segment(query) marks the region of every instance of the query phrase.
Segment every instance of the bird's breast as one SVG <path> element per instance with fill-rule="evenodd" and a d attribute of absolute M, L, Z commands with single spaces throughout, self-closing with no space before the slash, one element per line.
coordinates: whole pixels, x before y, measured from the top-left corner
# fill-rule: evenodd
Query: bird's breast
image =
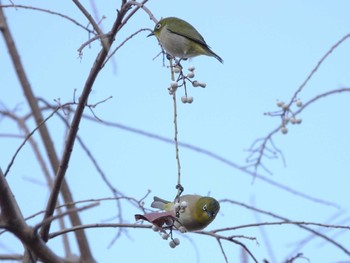
<path fill-rule="evenodd" d="M 171 32 L 166 28 L 165 28 L 160 32 L 159 39 L 159 40 L 161 44 L 166 51 L 166 52 L 175 57 L 182 58 L 189 58 L 194 56 L 198 54 L 193 54 L 189 51 L 191 51 L 192 41 L 185 37 Z"/>

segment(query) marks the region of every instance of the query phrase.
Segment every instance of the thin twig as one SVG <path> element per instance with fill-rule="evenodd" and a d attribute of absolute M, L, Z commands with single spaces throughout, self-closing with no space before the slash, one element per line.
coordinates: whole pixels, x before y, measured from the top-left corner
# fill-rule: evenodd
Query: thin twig
<path fill-rule="evenodd" d="M 154 21 L 156 25 L 158 22 L 158 21 L 154 16 L 150 10 L 145 6 L 145 3 L 148 1 L 144 1 L 141 3 L 134 1 L 130 1 L 126 3 L 129 5 L 134 5 L 140 8 L 141 8 L 149 15 L 150 19 Z"/>
<path fill-rule="evenodd" d="M 333 239 L 313 229 L 303 225 L 299 224 L 295 225 L 305 230 L 310 232 L 319 237 L 324 239 L 342 251 L 349 256 L 350 256 L 350 251 L 345 248 L 344 246 L 337 242 Z M 233 204 L 238 205 L 257 212 L 260 213 L 276 218 L 286 221 L 291 221 L 291 220 L 273 213 L 271 212 L 265 211 L 243 203 L 228 199 L 224 199 L 219 201 L 220 202 L 224 202 Z"/>
<path fill-rule="evenodd" d="M 223 247 L 220 239 L 218 238 L 216 238 L 216 239 L 218 243 L 222 253 L 224 257 L 226 263 L 228 263 L 228 259 Z"/>
<path fill-rule="evenodd" d="M 141 29 L 140 29 L 132 34 L 128 37 L 120 44 L 109 54 L 104 63 L 103 65 L 104 67 L 107 62 L 108 62 L 110 58 L 114 56 L 117 51 L 128 41 L 135 36 L 141 32 L 146 31 L 151 31 L 151 30 L 147 28 L 143 28 Z"/>
<path fill-rule="evenodd" d="M 303 105 L 298 111 L 294 112 L 291 111 L 291 106 L 296 100 L 299 94 L 305 87 L 310 80 L 315 74 L 324 62 L 331 54 L 331 53 L 343 43 L 350 38 L 350 33 L 344 36 L 333 45 L 322 57 L 317 63 L 315 67 L 311 71 L 304 81 L 295 92 L 291 98 L 289 103 L 283 106 L 281 110 L 274 112 L 264 114 L 275 117 L 276 116 L 281 117 L 283 123 L 281 124 L 267 135 L 262 141 L 262 142 L 258 147 L 251 150 L 252 154 L 248 158 L 248 159 L 257 154 L 254 164 L 254 173 L 256 174 L 259 167 L 263 168 L 265 171 L 269 171 L 262 164 L 262 158 L 265 157 L 265 152 L 268 148 L 266 146 L 267 142 L 270 141 L 272 142 L 272 136 L 276 134 L 281 128 L 286 126 L 288 122 L 286 118 L 290 116 L 294 117 L 301 112 L 308 106 L 315 101 L 322 97 L 324 97 L 334 93 L 340 92 L 347 91 L 346 88 L 327 92 L 316 96 L 316 97 Z M 285 161 L 283 155 L 281 155 L 284 163 Z M 277 148 L 273 144 L 272 145 L 276 150 Z M 279 151 L 277 152 L 280 154 L 283 152 Z"/>
<path fill-rule="evenodd" d="M 33 228 L 35 233 L 39 230 L 38 229 L 45 225 L 50 223 L 55 220 L 69 214 L 73 212 L 80 212 L 84 210 L 89 209 L 93 207 L 97 206 L 101 203 L 97 202 L 96 202 L 86 206 L 80 207 L 81 208 L 76 207 L 72 209 L 70 208 L 66 211 L 59 214 L 55 216 L 52 216 L 35 225 Z"/>
<path fill-rule="evenodd" d="M 119 30 L 123 27 L 132 16 L 143 6 L 149 1 L 147 0 L 145 0 L 143 1 L 137 5 L 135 9 L 134 9 L 122 20 L 120 25 L 118 29 Z M 130 2 L 126 2 L 122 7 L 122 11 L 124 9 L 129 9 L 130 5 L 134 4 L 134 1 L 128 1 Z"/>
<path fill-rule="evenodd" d="M 204 148 L 194 145 L 178 141 L 179 146 L 204 155 L 227 165 L 232 168 L 240 171 L 249 176 L 254 177 L 266 183 L 290 193 L 313 202 L 333 207 L 339 209 L 340 207 L 338 204 L 325 200 L 315 197 L 292 188 L 288 186 L 275 181 L 272 179 L 257 173 L 257 174 L 251 171 L 245 167 L 243 167 L 232 161 L 216 153 Z M 101 124 L 119 129 L 152 139 L 165 143 L 170 144 L 174 144 L 174 140 L 160 135 L 136 128 L 132 127 L 119 123 L 109 121 L 100 119 L 99 123 Z M 88 115 L 84 115 L 84 118 L 91 121 L 96 122 L 96 119 Z M 51 107 L 47 107 L 44 109 L 51 109 Z"/>
<path fill-rule="evenodd" d="M 107 38 L 104 38 L 102 37 L 104 34 L 100 28 L 91 15 L 85 8 L 78 0 L 73 0 L 73 2 L 78 8 L 85 16 L 93 27 L 94 29 L 97 33 L 97 35 L 101 36 L 101 42 L 106 51 L 108 51 L 110 47 L 110 44 Z"/>
<path fill-rule="evenodd" d="M 51 114 L 47 117 L 35 128 L 26 136 L 24 140 L 21 144 L 17 149 L 15 153 L 11 159 L 4 174 L 5 178 L 6 177 L 10 170 L 17 156 L 26 143 L 37 130 L 58 111 L 61 107 L 55 107 L 57 108 L 53 110 Z"/>
<path fill-rule="evenodd" d="M 12 5 L 0 5 L 0 8 L 17 8 L 28 9 L 36 11 L 38 11 L 61 17 L 68 20 L 78 26 L 92 34 L 96 34 L 95 31 L 91 30 L 87 27 L 81 24 L 72 18 L 68 16 L 61 13 L 49 10 L 31 6 L 19 5 L 14 4 Z"/>
<path fill-rule="evenodd" d="M 300 114 L 302 111 L 316 101 L 322 98 L 324 98 L 330 95 L 337 94 L 337 93 L 350 92 L 350 88 L 346 87 L 344 87 L 342 88 L 333 90 L 325 92 L 321 94 L 319 94 L 313 98 L 306 102 L 296 111 L 293 113 L 296 115 Z"/>
<path fill-rule="evenodd" d="M 177 186 L 176 186 L 178 190 L 177 194 L 175 198 L 177 202 L 179 202 L 181 193 L 182 193 L 183 189 L 182 185 L 181 184 L 181 166 L 179 154 L 178 132 L 178 128 L 177 117 L 178 117 L 177 112 L 176 89 L 173 93 L 173 101 L 174 117 L 173 121 L 174 125 L 174 134 L 175 152 L 177 164 Z M 171 76 L 172 81 L 175 81 L 175 75 L 173 69 L 172 62 L 172 58 L 168 61 L 170 62 Z"/>
<path fill-rule="evenodd" d="M 136 228 L 141 229 L 139 228 L 146 229 L 151 229 L 152 227 L 152 225 L 135 224 L 119 223 L 97 223 L 93 224 L 90 224 L 75 226 L 71 228 L 65 229 L 55 232 L 50 233 L 49 238 L 51 239 L 64 234 L 71 232 L 76 232 L 74 231 L 92 228 Z"/>
<path fill-rule="evenodd" d="M 217 234 L 211 231 L 196 231 L 192 233 L 200 234 L 204 235 L 211 236 L 217 239 L 224 240 L 234 243 L 242 247 L 250 256 L 253 260 L 254 262 L 258 263 L 258 261 L 253 254 L 247 247 L 246 245 L 241 242 L 237 240 L 236 240 L 234 236 L 225 236 Z M 251 239 L 250 237 L 249 239 Z"/>
<path fill-rule="evenodd" d="M 204 155 L 227 165 L 230 167 L 240 171 L 253 178 L 257 178 L 266 183 L 290 193 L 313 202 L 333 207 L 339 209 L 340 207 L 338 204 L 325 200 L 315 197 L 292 188 L 288 186 L 275 181 L 272 179 L 257 173 L 255 173 L 220 155 L 214 152 L 204 148 L 194 145 L 178 141 L 178 146 L 179 146 Z M 136 128 L 124 125 L 125 124 L 118 123 L 102 120 L 101 124 L 102 124 L 130 132 L 138 135 L 157 140 L 164 143 L 173 144 L 175 143 L 173 139 L 165 137 L 160 135 Z M 91 121 L 96 121 L 95 119 L 89 116 L 83 116 Z"/>
<path fill-rule="evenodd" d="M 350 33 L 346 35 L 345 35 L 330 48 L 319 61 L 315 67 L 313 68 L 311 72 L 305 80 L 300 86 L 297 90 L 292 97 L 290 101 L 289 106 L 293 103 L 298 96 L 298 95 L 306 85 L 313 76 L 318 70 L 321 65 L 329 56 L 336 48 L 348 39 L 350 38 Z"/>
<path fill-rule="evenodd" d="M 213 230 L 211 231 L 215 233 L 222 232 L 236 230 L 246 228 L 257 227 L 264 226 L 285 225 L 285 224 L 290 225 L 288 224 L 295 225 L 308 225 L 321 227 L 326 228 L 341 229 L 345 229 L 350 230 L 350 226 L 345 225 L 341 225 L 327 224 L 314 222 L 300 221 L 282 220 L 284 221 L 270 222 L 264 222 L 248 224 L 231 227 L 227 227 Z"/>

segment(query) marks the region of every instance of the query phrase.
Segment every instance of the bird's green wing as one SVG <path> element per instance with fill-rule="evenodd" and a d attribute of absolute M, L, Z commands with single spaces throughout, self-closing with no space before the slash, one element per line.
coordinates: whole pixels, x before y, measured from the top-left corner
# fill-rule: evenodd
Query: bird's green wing
<path fill-rule="evenodd" d="M 190 24 L 185 21 L 181 20 L 179 20 L 176 25 L 176 28 L 170 24 L 167 26 L 167 30 L 168 30 L 172 33 L 185 37 L 197 43 L 206 47 L 209 47 L 206 43 L 204 39 L 200 33 Z"/>

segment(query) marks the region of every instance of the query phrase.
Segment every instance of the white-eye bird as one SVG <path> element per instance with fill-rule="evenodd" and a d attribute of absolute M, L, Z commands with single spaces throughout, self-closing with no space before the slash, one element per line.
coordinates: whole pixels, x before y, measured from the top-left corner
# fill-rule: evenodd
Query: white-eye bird
<path fill-rule="evenodd" d="M 205 55 L 215 57 L 219 62 L 223 63 L 223 59 L 211 50 L 200 33 L 189 23 L 181 19 L 174 17 L 166 17 L 168 18 L 161 19 L 156 25 L 153 32 L 148 36 L 155 35 L 162 46 L 170 56 L 181 58 L 179 59 L 185 59 L 201 55 Z"/>
<path fill-rule="evenodd" d="M 192 231 L 204 229 L 207 226 L 214 220 L 220 208 L 220 205 L 218 201 L 211 197 L 196 195 L 182 195 L 180 199 L 179 203 L 175 206 L 174 202 L 167 201 L 162 199 L 158 197 L 154 197 L 154 201 L 152 202 L 151 207 L 156 208 L 167 211 L 174 211 L 175 215 L 178 210 L 178 222 L 176 220 L 174 224 L 177 229 L 181 226 L 185 227 L 187 231 Z M 176 206 L 181 206 L 177 209 Z"/>

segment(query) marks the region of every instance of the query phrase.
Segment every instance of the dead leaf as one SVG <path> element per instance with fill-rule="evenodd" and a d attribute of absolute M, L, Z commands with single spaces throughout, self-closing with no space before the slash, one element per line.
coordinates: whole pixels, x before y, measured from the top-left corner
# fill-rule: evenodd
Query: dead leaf
<path fill-rule="evenodd" d="M 158 212 L 148 213 L 143 215 L 139 214 L 135 214 L 135 220 L 145 220 L 161 228 L 170 220 L 172 221 L 176 221 L 178 219 L 174 216 L 174 212 L 167 211 L 165 212 Z"/>

